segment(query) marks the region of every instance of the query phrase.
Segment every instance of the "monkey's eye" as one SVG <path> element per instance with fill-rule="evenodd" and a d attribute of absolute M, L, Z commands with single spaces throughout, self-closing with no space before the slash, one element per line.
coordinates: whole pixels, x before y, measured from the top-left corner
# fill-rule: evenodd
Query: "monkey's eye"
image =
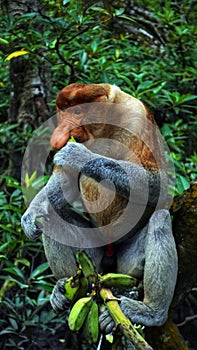
<path fill-rule="evenodd" d="M 74 114 L 80 115 L 81 113 L 81 109 L 77 108 L 75 109 L 74 110 Z"/>

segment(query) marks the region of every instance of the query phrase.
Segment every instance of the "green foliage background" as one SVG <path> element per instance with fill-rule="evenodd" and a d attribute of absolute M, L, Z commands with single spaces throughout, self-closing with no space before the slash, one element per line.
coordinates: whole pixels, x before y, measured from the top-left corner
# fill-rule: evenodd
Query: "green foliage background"
<path fill-rule="evenodd" d="M 0 245 L 1 288 L 0 290 L 1 306 L 0 335 L 3 340 L 1 348 L 40 349 L 36 342 L 40 336 L 38 329 L 43 330 L 48 337 L 57 335 L 56 349 L 61 349 L 61 343 L 65 344 L 66 340 L 62 317 L 58 317 L 52 312 L 48 300 L 54 281 L 44 257 L 41 242 L 32 243 L 25 238 L 20 225 L 21 214 L 25 209 L 22 196 L 20 183 L 11 177 L 5 176 L 9 161 L 11 149 L 24 152 L 27 142 L 33 131 L 29 125 L 24 131 L 19 124 L 9 125 L 7 119 L 10 86 L 9 71 L 9 55 L 23 49 L 29 53 L 16 58 L 22 62 L 29 60 L 37 71 L 44 61 L 51 71 L 52 97 L 49 103 L 52 115 L 55 111 L 55 98 L 58 91 L 71 82 L 96 83 L 104 82 L 118 85 L 125 91 L 146 102 L 153 112 L 171 152 L 177 172 L 177 184 L 176 193 L 181 194 L 196 177 L 197 171 L 196 134 L 197 130 L 196 103 L 197 94 L 196 65 L 197 50 L 196 3 L 190 0 L 176 1 L 164 1 L 162 7 L 159 1 L 139 1 L 133 4 L 143 11 L 133 11 L 125 1 L 103 2 L 86 1 L 45 1 L 40 1 L 38 12 L 29 12 L 17 18 L 2 13 L 0 24 L 1 33 L 0 42 L 0 92 L 1 121 L 0 128 L 0 155 L 2 172 L 0 199 L 0 228 L 1 232 Z M 29 185 L 33 188 L 35 184 L 33 178 Z M 11 146 L 8 151 L 7 145 L 8 139 Z"/>

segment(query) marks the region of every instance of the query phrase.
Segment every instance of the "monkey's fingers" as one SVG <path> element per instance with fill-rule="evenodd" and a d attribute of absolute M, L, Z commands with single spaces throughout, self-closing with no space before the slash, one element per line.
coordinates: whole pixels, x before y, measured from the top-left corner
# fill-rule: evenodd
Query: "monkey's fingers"
<path fill-rule="evenodd" d="M 67 278 L 59 279 L 53 290 L 51 295 L 50 300 L 51 305 L 55 312 L 61 312 L 69 309 L 71 305 L 71 301 L 65 297 L 65 289 L 64 287 L 67 281 Z"/>

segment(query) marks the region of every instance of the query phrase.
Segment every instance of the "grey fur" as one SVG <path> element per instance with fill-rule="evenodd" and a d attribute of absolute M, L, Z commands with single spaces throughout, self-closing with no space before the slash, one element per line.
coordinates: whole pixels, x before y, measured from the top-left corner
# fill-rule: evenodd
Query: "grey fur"
<path fill-rule="evenodd" d="M 62 232 L 64 226 L 60 223 L 54 224 L 52 218 L 55 212 L 70 223 L 74 223 L 72 234 L 74 239 L 83 238 L 81 228 L 87 227 L 89 229 L 94 226 L 92 222 L 85 219 L 72 210 L 72 204 L 79 196 L 78 189 L 76 185 L 78 174 L 84 174 L 98 181 L 105 179 L 113 181 L 118 193 L 127 198 L 131 197 L 139 205 L 147 199 L 147 193 L 143 190 L 148 187 L 148 204 L 154 209 L 158 204 L 158 209 L 152 215 L 144 227 L 136 227 L 135 231 L 126 241 L 118 242 L 117 272 L 130 274 L 144 280 L 144 302 L 135 300 L 122 296 L 120 305 L 123 311 L 133 322 L 143 324 L 147 326 L 159 326 L 165 322 L 173 295 L 177 276 L 177 256 L 175 244 L 172 232 L 169 212 L 164 208 L 167 190 L 165 173 L 161 172 L 154 174 L 137 165 L 124 161 L 119 161 L 93 153 L 81 144 L 70 143 L 56 154 L 54 160 L 55 165 L 63 169 L 63 172 L 54 172 L 45 188 L 36 196 L 22 218 L 22 225 L 25 232 L 30 239 L 36 239 L 43 229 L 36 222 L 37 217 L 42 218 L 46 232 L 42 235 L 47 258 L 54 274 L 59 280 L 75 273 L 76 269 L 74 255 L 76 248 L 69 247 L 55 239 L 55 233 L 66 236 L 66 232 Z M 52 306 L 57 310 L 62 310 L 67 304 L 62 293 L 62 281 L 59 281 L 55 287 L 51 297 Z M 92 258 L 98 271 L 102 271 L 101 262 L 104 248 L 87 249 Z M 102 330 L 108 331 L 112 329 L 114 325 L 107 311 L 104 311 L 100 319 L 100 326 Z M 159 205 L 157 202 L 160 193 Z M 72 230 L 69 224 L 68 230 Z"/>

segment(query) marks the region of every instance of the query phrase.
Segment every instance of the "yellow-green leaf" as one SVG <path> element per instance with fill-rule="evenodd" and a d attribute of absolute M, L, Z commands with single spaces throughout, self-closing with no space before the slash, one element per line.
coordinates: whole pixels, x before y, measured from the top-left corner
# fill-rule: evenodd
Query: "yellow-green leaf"
<path fill-rule="evenodd" d="M 6 61 L 8 61 L 15 57 L 21 56 L 27 54 L 29 54 L 29 51 L 26 51 L 22 49 L 23 50 L 17 51 L 16 51 L 10 54 L 5 60 Z"/>
<path fill-rule="evenodd" d="M 113 344 L 114 338 L 112 333 L 105 335 L 106 340 L 112 344 Z"/>
<path fill-rule="evenodd" d="M 76 142 L 75 138 L 74 138 L 72 135 L 68 141 L 69 142 Z"/>

